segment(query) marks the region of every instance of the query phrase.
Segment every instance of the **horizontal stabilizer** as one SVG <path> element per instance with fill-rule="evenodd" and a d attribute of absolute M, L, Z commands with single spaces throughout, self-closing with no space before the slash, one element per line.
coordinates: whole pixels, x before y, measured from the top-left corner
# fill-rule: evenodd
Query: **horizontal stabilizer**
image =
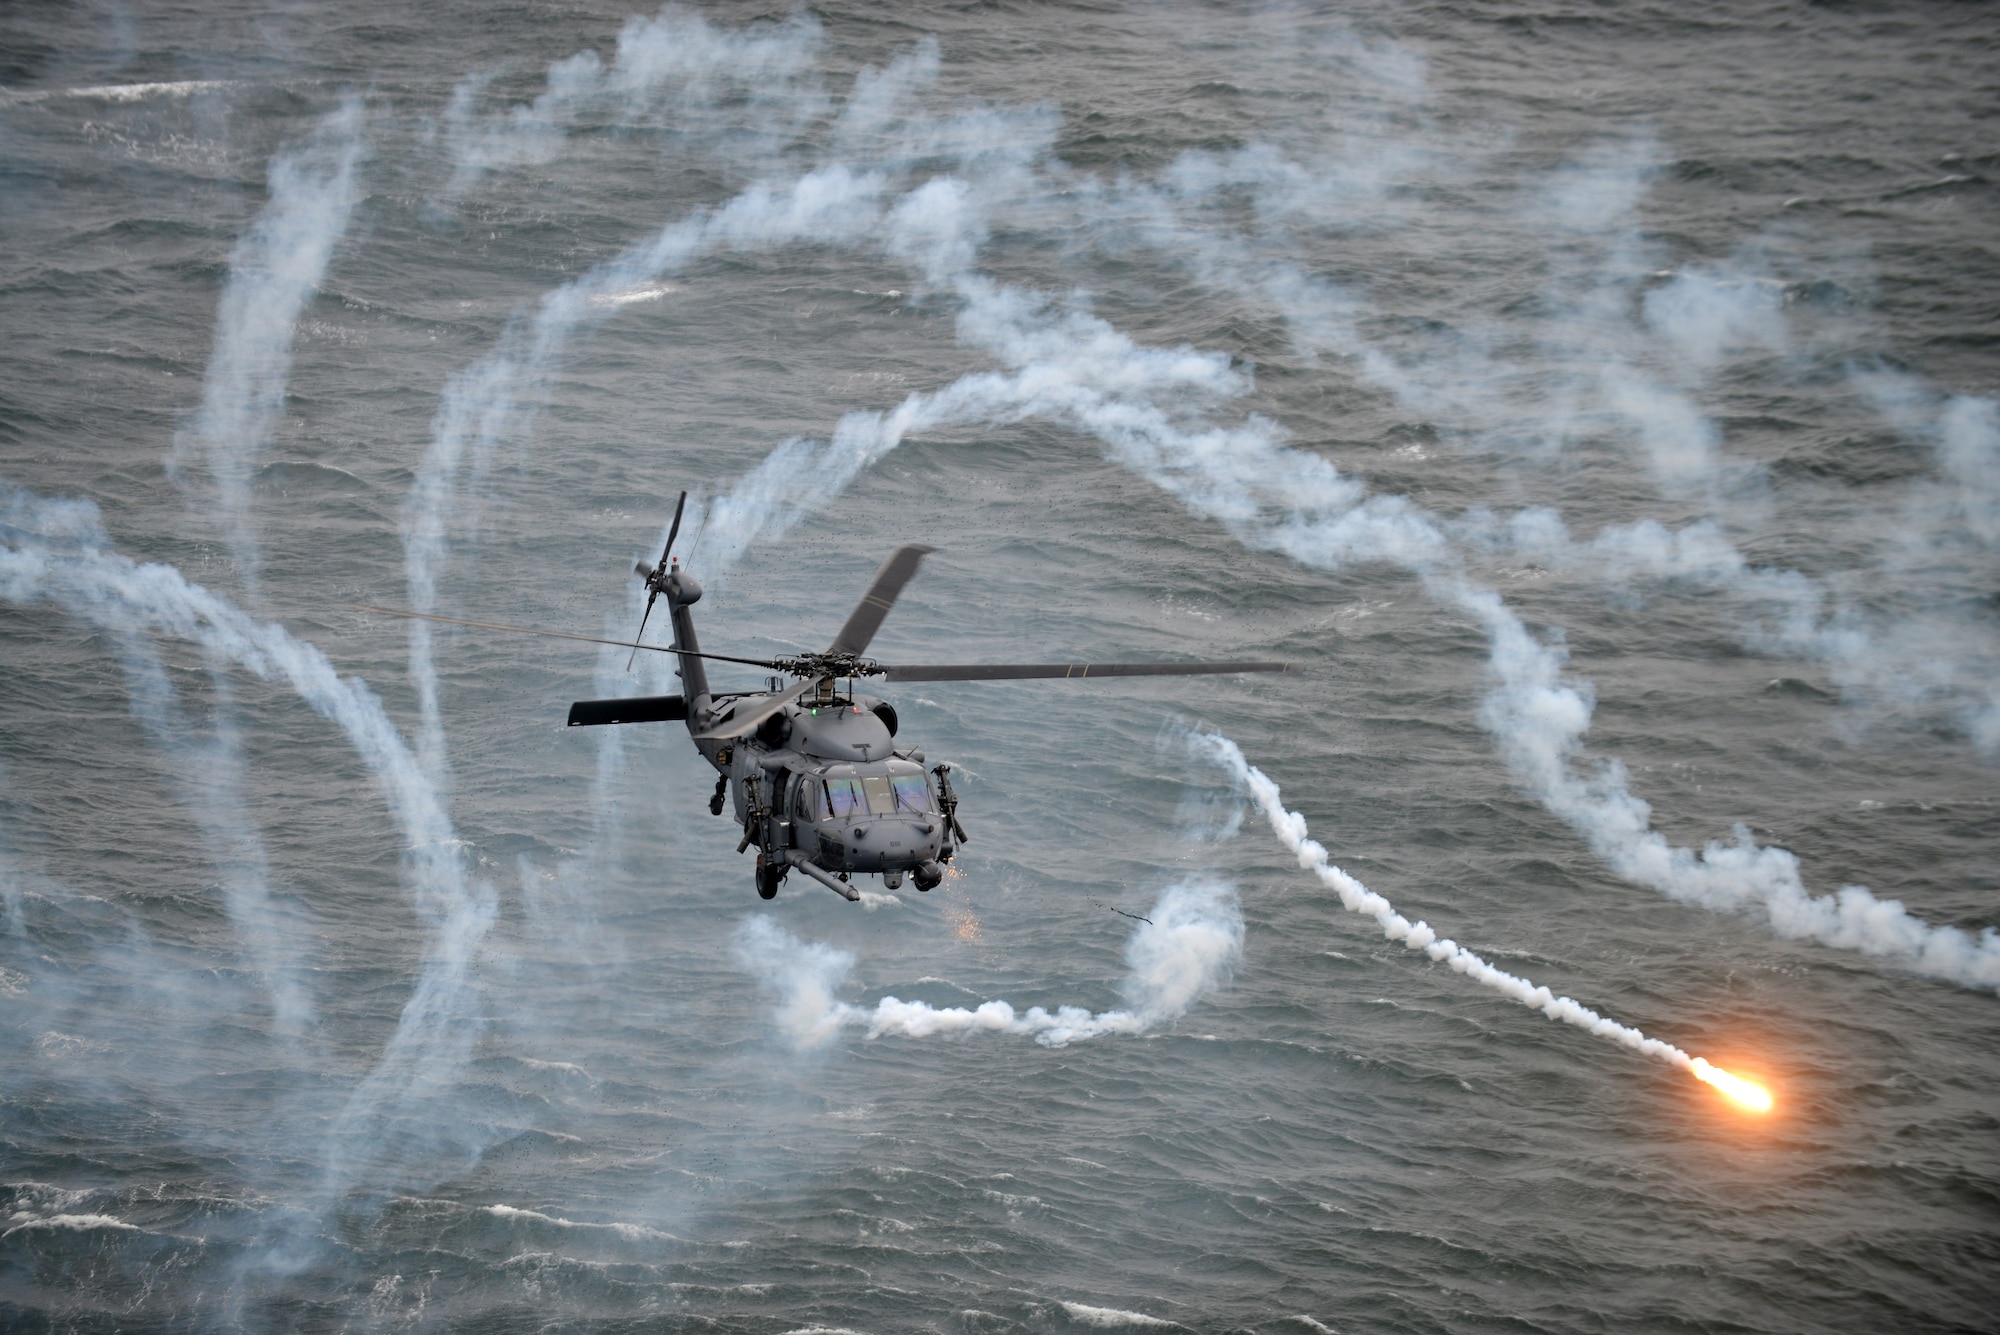
<path fill-rule="evenodd" d="M 568 715 L 567 726 L 573 727 L 612 724 L 672 721 L 684 721 L 687 717 L 687 703 L 682 695 L 643 696 L 574 702 Z"/>

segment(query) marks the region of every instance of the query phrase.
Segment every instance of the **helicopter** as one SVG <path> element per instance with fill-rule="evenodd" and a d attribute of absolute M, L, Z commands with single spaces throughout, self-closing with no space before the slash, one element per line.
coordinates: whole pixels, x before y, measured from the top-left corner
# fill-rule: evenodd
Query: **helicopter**
<path fill-rule="evenodd" d="M 737 852 L 756 847 L 755 885 L 760 898 L 770 900 L 793 870 L 854 903 L 862 898 L 851 882 L 855 874 L 879 874 L 886 889 L 898 889 L 907 875 L 921 892 L 940 885 L 958 848 L 967 841 L 947 763 L 928 766 L 922 749 L 897 742 L 898 716 L 892 703 L 854 689 L 857 681 L 914 682 L 1289 672 L 1292 664 L 1268 661 L 1081 664 L 881 664 L 862 655 L 931 547 L 908 543 L 892 551 L 826 650 L 764 660 L 716 653 L 700 648 L 690 608 L 702 598 L 702 587 L 673 554 L 688 494 L 682 491 L 659 562 L 634 566 L 649 593 L 637 635 L 629 641 L 360 605 L 370 613 L 630 648 L 627 666 L 640 650 L 676 654 L 683 691 L 677 694 L 577 701 L 568 712 L 567 727 L 684 721 L 699 755 L 719 773 L 708 810 L 720 817 L 727 802 L 742 833 Z M 710 688 L 704 664 L 713 661 L 756 666 L 775 673 L 763 690 L 716 692 Z M 673 636 L 670 646 L 643 642 L 654 604 L 664 595 Z"/>

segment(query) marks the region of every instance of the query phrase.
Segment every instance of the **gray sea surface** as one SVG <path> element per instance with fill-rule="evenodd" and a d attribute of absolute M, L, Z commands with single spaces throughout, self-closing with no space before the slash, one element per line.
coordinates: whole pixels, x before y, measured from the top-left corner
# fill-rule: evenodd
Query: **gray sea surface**
<path fill-rule="evenodd" d="M 0 1325 L 11 1331 L 750 1331 L 1930 1332 L 2000 1328 L 2000 27 L 1976 4 L 959 4 L 246 4 L 0 7 Z M 767 906 L 678 724 L 565 730 L 571 700 L 675 689 L 665 656 L 383 619 L 354 603 L 628 638 L 680 491 L 705 646 L 754 657 L 821 648 L 895 544 L 937 546 L 870 648 L 885 663 L 1285 658 L 1289 675 L 886 686 L 905 738 L 954 767 L 969 839 L 944 886 L 843 901 L 795 876 Z M 1693 1057 L 1765 1083 L 1776 1106 L 1757 1116 L 1689 1075 Z"/>

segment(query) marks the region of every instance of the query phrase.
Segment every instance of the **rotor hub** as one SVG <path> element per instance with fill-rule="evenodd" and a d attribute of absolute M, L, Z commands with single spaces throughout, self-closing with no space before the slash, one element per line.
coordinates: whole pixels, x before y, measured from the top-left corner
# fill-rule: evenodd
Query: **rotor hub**
<path fill-rule="evenodd" d="M 848 677 L 862 677 L 882 675 L 884 669 L 875 662 L 851 653 L 839 652 L 819 652 L 770 660 L 773 667 L 792 676 L 808 679 Z"/>

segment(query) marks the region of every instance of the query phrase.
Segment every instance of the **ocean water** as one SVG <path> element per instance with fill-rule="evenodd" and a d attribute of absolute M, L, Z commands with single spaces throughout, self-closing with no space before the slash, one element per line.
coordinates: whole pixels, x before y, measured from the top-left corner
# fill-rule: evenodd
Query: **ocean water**
<path fill-rule="evenodd" d="M 0 1326 L 21 1331 L 1976 1331 L 2000 1326 L 2000 685 L 1999 42 L 1981 7 L 1847 4 L 871 5 L 404 5 L 12 5 L 0 14 Z M 677 725 L 565 731 L 572 699 L 674 689 L 671 667 L 593 646 L 383 620 L 357 602 L 625 638 L 680 490 L 705 646 L 753 656 L 821 647 L 896 543 L 937 546 L 872 646 L 884 662 L 1284 657 L 1288 676 L 887 686 L 907 738 L 955 767 L 970 839 L 945 886 L 844 902 L 796 878 L 767 906 Z M 1749 1114 L 1689 1075 L 1695 1057 L 1764 1083 L 1775 1107 Z"/>

